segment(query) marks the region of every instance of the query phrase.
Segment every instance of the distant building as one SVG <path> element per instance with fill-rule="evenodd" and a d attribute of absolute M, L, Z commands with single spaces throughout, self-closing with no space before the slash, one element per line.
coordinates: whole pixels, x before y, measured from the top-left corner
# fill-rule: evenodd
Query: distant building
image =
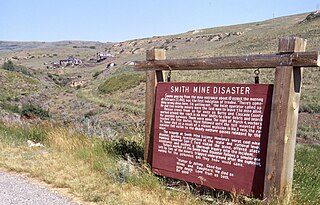
<path fill-rule="evenodd" d="M 79 59 L 72 56 L 69 56 L 69 58 L 65 60 L 60 60 L 60 66 L 65 66 L 63 67 L 69 66 L 78 65 L 82 64 L 82 61 Z"/>
<path fill-rule="evenodd" d="M 117 65 L 116 63 L 112 62 L 113 63 L 108 63 L 106 66 L 106 68 L 111 68 Z"/>
<path fill-rule="evenodd" d="M 97 55 L 97 62 L 100 62 L 106 60 L 108 58 L 113 58 L 114 56 L 112 54 L 103 52 L 98 52 Z"/>

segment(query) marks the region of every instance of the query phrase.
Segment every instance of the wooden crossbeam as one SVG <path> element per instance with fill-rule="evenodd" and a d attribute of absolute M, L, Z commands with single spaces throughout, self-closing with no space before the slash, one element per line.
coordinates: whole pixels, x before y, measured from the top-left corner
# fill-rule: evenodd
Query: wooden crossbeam
<path fill-rule="evenodd" d="M 161 70 L 199 70 L 222 69 L 245 69 L 268 68 L 275 68 L 278 66 L 308 67 L 315 67 L 320 66 L 320 51 L 311 51 L 309 52 L 293 52 L 274 54 L 255 55 L 241 56 L 212 57 L 206 58 L 177 59 L 159 60 L 135 61 L 135 71 Z"/>

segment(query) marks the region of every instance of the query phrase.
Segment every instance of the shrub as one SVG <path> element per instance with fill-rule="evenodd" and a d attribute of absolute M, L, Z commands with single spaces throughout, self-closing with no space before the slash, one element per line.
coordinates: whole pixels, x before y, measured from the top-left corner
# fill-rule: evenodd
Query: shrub
<path fill-rule="evenodd" d="M 46 119 L 50 118 L 49 112 L 38 106 L 33 104 L 25 104 L 27 105 L 23 105 L 21 112 L 21 116 L 25 116 L 26 117 L 31 118 L 35 116 L 40 118 L 42 119 Z"/>
<path fill-rule="evenodd" d="M 88 48 L 92 49 L 96 49 L 96 47 L 95 46 L 91 46 Z"/>
<path fill-rule="evenodd" d="M 6 70 L 13 71 L 15 70 L 13 62 L 10 60 L 6 62 L 5 62 L 2 67 L 2 69 Z"/>
<path fill-rule="evenodd" d="M 145 82 L 145 77 L 143 74 L 133 73 L 126 73 L 115 76 L 113 76 L 108 79 L 99 86 L 98 89 L 101 92 L 107 94 L 117 91 L 121 91 L 132 88 L 139 85 L 141 82 Z"/>
<path fill-rule="evenodd" d="M 32 77 L 33 76 L 32 73 L 26 68 L 22 67 L 19 69 L 22 74 Z"/>
<path fill-rule="evenodd" d="M 115 140 L 112 140 L 104 141 L 103 145 L 104 149 L 107 153 L 120 156 L 124 158 L 126 158 L 127 155 L 136 159 L 142 159 L 144 153 L 142 144 L 134 140 L 125 138 L 119 138 Z"/>
<path fill-rule="evenodd" d="M 32 77 L 32 73 L 27 68 L 22 66 L 18 66 L 14 64 L 13 63 L 13 62 L 9 60 L 10 61 L 5 62 L 2 67 L 2 69 L 10 71 L 13 71 L 20 72 L 25 75 Z"/>

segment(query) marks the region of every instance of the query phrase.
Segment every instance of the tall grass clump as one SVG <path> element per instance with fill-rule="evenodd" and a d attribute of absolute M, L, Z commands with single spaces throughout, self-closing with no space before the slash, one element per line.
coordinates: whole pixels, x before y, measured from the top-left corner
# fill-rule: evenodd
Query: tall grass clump
<path fill-rule="evenodd" d="M 21 144 L 22 143 L 26 142 L 27 140 L 31 140 L 35 142 L 42 142 L 46 141 L 47 137 L 47 126 L 49 126 L 44 124 L 40 125 L 33 125 L 21 127 L 14 125 L 13 124 L 9 125 L 5 123 L 0 123 L 0 135 L 2 139 L 8 142 Z"/>
<path fill-rule="evenodd" d="M 74 151 L 78 150 L 83 149 L 90 146 L 90 143 L 88 138 L 81 134 L 75 132 L 70 129 L 65 128 L 61 127 L 54 127 L 47 131 L 47 139 L 46 144 L 51 147 L 61 151 Z"/>

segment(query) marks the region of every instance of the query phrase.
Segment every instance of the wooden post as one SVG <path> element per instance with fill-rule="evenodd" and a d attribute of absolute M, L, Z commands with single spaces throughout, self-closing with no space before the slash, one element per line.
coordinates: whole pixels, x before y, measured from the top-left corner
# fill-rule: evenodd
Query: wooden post
<path fill-rule="evenodd" d="M 163 81 L 163 75 L 161 70 L 159 71 L 146 71 L 146 91 L 145 114 L 145 134 L 144 157 L 144 162 L 149 164 L 152 165 L 153 140 L 153 127 L 154 115 L 155 99 L 155 95 L 157 83 Z M 146 55 L 146 60 L 149 61 L 159 60 L 163 60 L 166 58 L 164 49 L 153 49 L 151 50 L 147 50 Z"/>
<path fill-rule="evenodd" d="M 289 203 L 290 199 L 293 174 L 294 158 L 298 117 L 302 72 L 301 67 L 285 66 L 276 66 L 275 76 L 271 115 L 269 132 L 267 158 L 266 163 L 266 170 L 264 188 L 264 197 L 269 199 L 276 198 L 285 204 Z M 306 40 L 301 38 L 289 37 L 279 39 L 279 55 L 289 55 L 294 52 L 300 52 L 305 51 L 306 45 Z"/>

